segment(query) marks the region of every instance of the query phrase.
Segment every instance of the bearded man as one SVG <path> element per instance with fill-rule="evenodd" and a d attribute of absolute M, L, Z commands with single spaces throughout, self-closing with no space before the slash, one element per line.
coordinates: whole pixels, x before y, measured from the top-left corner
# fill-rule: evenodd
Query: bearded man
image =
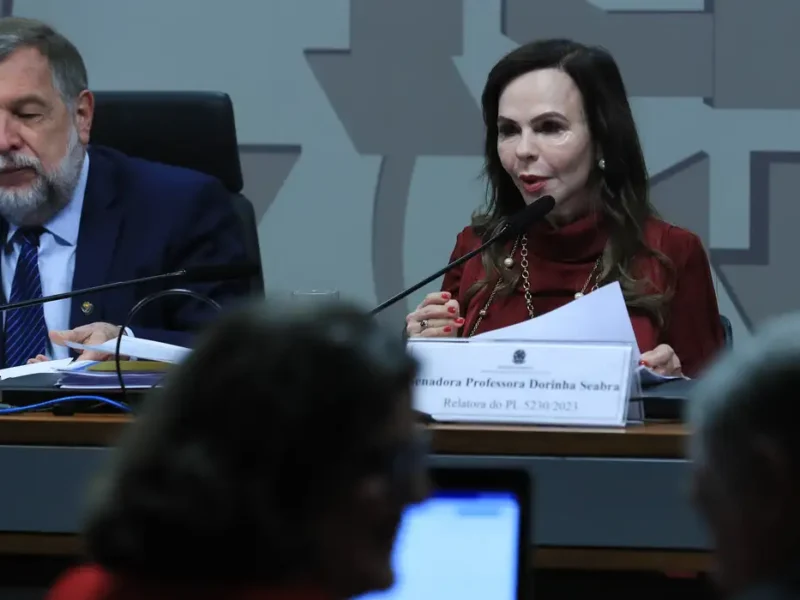
<path fill-rule="evenodd" d="M 111 282 L 169 272 L 197 265 L 246 262 L 241 225 L 223 183 L 202 173 L 133 158 L 108 148 L 89 145 L 94 106 L 83 59 L 73 44 L 49 26 L 30 19 L 0 18 L 0 239 L 4 243 L 0 263 L 3 303 L 13 303 Z M 69 357 L 66 340 L 95 345 L 116 337 L 130 308 L 154 288 L 139 286 L 3 312 L 2 367 L 12 367 L 34 360 Z M 189 299 L 164 304 L 147 312 L 126 334 L 173 343 L 187 343 L 187 336 L 214 316 L 208 307 Z M 195 287 L 221 304 L 248 293 L 245 281 Z M 92 351 L 81 356 L 91 360 L 105 357 Z"/>

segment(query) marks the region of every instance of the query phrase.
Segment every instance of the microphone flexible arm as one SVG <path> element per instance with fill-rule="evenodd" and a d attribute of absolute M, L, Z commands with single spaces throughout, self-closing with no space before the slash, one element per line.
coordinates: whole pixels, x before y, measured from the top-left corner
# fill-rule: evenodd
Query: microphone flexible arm
<path fill-rule="evenodd" d="M 220 264 L 204 265 L 189 267 L 170 272 L 124 280 L 66 292 L 8 304 L 0 305 L 0 312 L 19 309 L 60 300 L 73 298 L 105 291 L 172 279 L 184 279 L 191 283 L 201 283 L 218 282 L 239 279 L 247 279 L 259 273 L 258 266 L 252 262 L 244 264 Z"/>
<path fill-rule="evenodd" d="M 162 290 L 148 295 L 141 300 L 129 311 L 124 323 L 120 328 L 116 341 L 114 356 L 115 365 L 115 369 L 120 387 L 123 403 L 127 404 L 126 391 L 121 365 L 120 354 L 121 346 L 125 331 L 131 324 L 138 312 L 151 303 L 162 298 L 172 296 L 184 296 L 192 298 L 208 305 L 219 312 L 222 308 L 219 303 L 207 296 L 191 290 L 180 288 L 171 288 L 173 289 Z"/>
<path fill-rule="evenodd" d="M 0 305 L 0 312 L 19 309 L 40 304 L 44 301 L 48 302 L 72 298 L 80 294 L 90 294 L 123 287 L 167 279 L 172 279 L 186 276 L 187 272 L 183 270 L 139 278 L 133 280 L 109 283 L 96 286 L 80 290 L 66 292 L 45 297 L 26 300 L 10 304 Z"/>
<path fill-rule="evenodd" d="M 383 302 L 370 311 L 370 315 L 374 316 L 451 270 L 477 255 L 493 244 L 504 241 L 514 235 L 518 235 L 535 221 L 544 217 L 555 207 L 555 199 L 551 196 L 544 196 L 526 206 L 520 211 L 511 216 L 501 230 L 477 248 L 462 256 L 416 284 Z"/>
<path fill-rule="evenodd" d="M 481 245 L 477 248 L 465 254 L 456 260 L 448 264 L 433 274 L 385 301 L 370 311 L 371 317 L 376 315 L 385 309 L 402 300 L 419 289 L 482 252 L 488 247 L 507 235 L 508 225 L 497 234 Z"/>

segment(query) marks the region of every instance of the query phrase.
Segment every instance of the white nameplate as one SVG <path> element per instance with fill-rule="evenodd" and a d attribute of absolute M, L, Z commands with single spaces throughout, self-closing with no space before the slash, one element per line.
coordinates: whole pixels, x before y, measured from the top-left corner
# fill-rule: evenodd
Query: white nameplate
<path fill-rule="evenodd" d="M 586 426 L 625 426 L 632 383 L 632 345 L 623 343 L 586 343 L 530 342 L 506 340 L 484 341 L 459 339 L 451 340 L 411 338 L 408 344 L 409 352 L 420 361 L 420 369 L 414 384 L 414 407 L 441 422 L 480 422 Z"/>

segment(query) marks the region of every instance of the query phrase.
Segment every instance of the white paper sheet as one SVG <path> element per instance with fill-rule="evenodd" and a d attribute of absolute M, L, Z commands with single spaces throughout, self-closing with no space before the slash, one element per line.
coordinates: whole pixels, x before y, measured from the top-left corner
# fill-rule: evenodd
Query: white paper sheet
<path fill-rule="evenodd" d="M 136 337 L 123 336 L 120 351 L 121 355 L 140 359 L 173 363 L 181 362 L 192 350 L 183 347 Z M 77 349 L 90 350 L 95 350 L 113 355 L 116 349 L 117 340 L 113 339 L 98 345 L 85 345 L 67 341 L 67 346 Z"/>
<path fill-rule="evenodd" d="M 558 309 L 518 324 L 476 335 L 473 339 L 512 339 L 534 341 L 569 342 L 594 342 L 631 343 L 633 348 L 633 360 L 642 385 L 651 385 L 676 378 L 662 376 L 645 367 L 638 365 L 640 352 L 621 289 L 618 282 L 613 282 L 569 303 Z"/>
<path fill-rule="evenodd" d="M 524 322 L 475 336 L 473 339 L 521 339 L 537 341 L 633 343 L 636 353 L 636 361 L 639 357 L 639 351 L 634 332 L 619 283 L 613 282 L 598 289 L 555 310 Z"/>
<path fill-rule="evenodd" d="M 29 375 L 43 373 L 56 373 L 71 366 L 83 366 L 87 361 L 75 361 L 74 363 L 72 358 L 47 361 L 7 368 L 0 370 L 0 380 L 4 380 Z"/>

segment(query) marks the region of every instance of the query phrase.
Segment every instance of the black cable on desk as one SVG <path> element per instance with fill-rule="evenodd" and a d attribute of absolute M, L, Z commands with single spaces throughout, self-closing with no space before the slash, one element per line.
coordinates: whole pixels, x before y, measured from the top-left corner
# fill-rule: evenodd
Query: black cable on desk
<path fill-rule="evenodd" d="M 186 296 L 207 304 L 217 311 L 221 311 L 221 306 L 214 300 L 209 297 L 192 290 L 177 288 L 173 288 L 153 293 L 147 296 L 137 303 L 129 312 L 125 321 L 120 328 L 116 341 L 114 356 L 115 368 L 122 397 L 124 402 L 127 402 L 127 391 L 124 380 L 121 364 L 121 356 L 120 356 L 122 340 L 125 334 L 125 330 L 130 327 L 136 314 L 146 306 L 152 302 L 165 297 L 174 296 Z"/>

